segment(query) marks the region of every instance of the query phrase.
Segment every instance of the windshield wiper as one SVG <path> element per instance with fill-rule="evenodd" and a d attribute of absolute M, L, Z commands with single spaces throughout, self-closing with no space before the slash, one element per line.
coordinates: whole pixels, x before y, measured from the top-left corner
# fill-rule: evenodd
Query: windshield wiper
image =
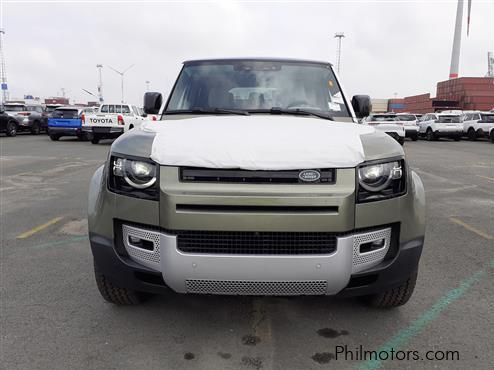
<path fill-rule="evenodd" d="M 270 109 L 263 109 L 252 111 L 249 112 L 254 113 L 259 113 L 280 114 L 303 115 L 314 116 L 320 118 L 329 120 L 334 121 L 334 118 L 326 114 L 308 110 L 306 110 L 298 108 L 293 109 L 277 107 L 273 107 Z"/>
<path fill-rule="evenodd" d="M 171 114 L 224 114 L 247 115 L 251 115 L 248 111 L 232 109 L 216 108 L 194 108 L 190 109 L 178 110 L 164 111 L 163 113 L 164 115 Z"/>

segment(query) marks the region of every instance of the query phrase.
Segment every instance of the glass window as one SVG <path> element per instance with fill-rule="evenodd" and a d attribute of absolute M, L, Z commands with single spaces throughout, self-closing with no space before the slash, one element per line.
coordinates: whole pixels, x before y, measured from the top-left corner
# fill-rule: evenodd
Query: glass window
<path fill-rule="evenodd" d="M 103 105 L 100 110 L 101 113 L 109 113 L 109 106 L 107 105 Z"/>
<path fill-rule="evenodd" d="M 26 111 L 26 107 L 22 105 L 7 105 L 9 104 L 5 105 L 4 106 L 5 111 L 19 112 Z"/>
<path fill-rule="evenodd" d="M 216 108 L 242 110 L 252 112 L 268 110 L 272 108 L 312 110 L 333 116 L 346 117 L 350 116 L 338 84 L 330 66 L 324 64 L 283 61 L 211 61 L 186 64 L 181 72 L 165 112 L 198 109 L 212 109 Z"/>
<path fill-rule="evenodd" d="M 52 116 L 54 118 L 63 118 L 72 119 L 77 118 L 79 117 L 78 110 L 79 109 L 57 109 L 53 111 Z"/>

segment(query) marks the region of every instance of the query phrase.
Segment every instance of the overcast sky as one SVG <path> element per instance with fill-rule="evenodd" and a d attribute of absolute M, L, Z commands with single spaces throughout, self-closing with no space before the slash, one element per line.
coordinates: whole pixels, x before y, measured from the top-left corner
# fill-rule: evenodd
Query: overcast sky
<path fill-rule="evenodd" d="M 184 60 L 215 57 L 254 56 L 288 57 L 335 61 L 336 49 L 335 32 L 344 32 L 341 78 L 348 94 L 365 93 L 375 98 L 388 98 L 430 92 L 434 95 L 436 82 L 448 78 L 457 1 L 338 1 L 250 1 L 238 2 L 225 0 L 216 2 L 196 1 L 70 2 L 28 2 L 3 0 L 1 17 L 5 31 L 4 45 L 11 98 L 30 94 L 42 97 L 58 95 L 63 87 L 69 96 L 79 102 L 94 99 L 83 92 L 82 88 L 96 92 L 97 80 L 96 64 L 109 65 L 121 70 L 135 63 L 125 78 L 126 101 L 141 105 L 146 80 L 151 81 L 151 90 L 168 93 Z M 459 76 L 484 76 L 487 71 L 487 51 L 494 50 L 494 0 L 483 1 L 473 0 L 470 36 L 466 38 L 466 7 Z M 103 70 L 104 95 L 106 101 L 120 101 L 120 77 L 105 66 Z"/>

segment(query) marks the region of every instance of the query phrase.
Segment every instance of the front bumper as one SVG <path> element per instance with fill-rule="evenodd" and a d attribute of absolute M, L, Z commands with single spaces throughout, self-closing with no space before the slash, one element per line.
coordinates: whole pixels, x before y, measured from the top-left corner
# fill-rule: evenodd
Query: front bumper
<path fill-rule="evenodd" d="M 390 247 L 389 242 L 374 260 L 368 256 L 359 256 L 355 254 L 357 243 L 372 237 L 380 239 L 387 228 L 375 231 L 351 234 L 338 238 L 338 247 L 336 252 L 330 255 L 278 256 L 262 256 L 202 255 L 181 253 L 176 247 L 176 237 L 162 232 L 147 236 L 151 238 L 158 236 L 158 256 L 140 251 L 127 256 L 122 256 L 116 252 L 113 241 L 99 235 L 89 234 L 96 267 L 113 283 L 118 286 L 139 291 L 154 293 L 164 293 L 169 289 L 181 293 L 192 293 L 246 295 L 339 295 L 350 296 L 371 294 L 388 289 L 401 284 L 417 271 L 423 244 L 423 238 L 400 244 L 393 258 L 384 258 Z M 131 227 L 130 232 L 135 234 L 143 229 Z M 123 235 L 128 236 L 124 227 Z"/>

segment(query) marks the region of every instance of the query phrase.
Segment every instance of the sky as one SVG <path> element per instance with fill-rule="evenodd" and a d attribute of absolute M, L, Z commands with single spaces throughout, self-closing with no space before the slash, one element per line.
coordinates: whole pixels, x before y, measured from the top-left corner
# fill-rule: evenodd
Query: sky
<path fill-rule="evenodd" d="M 135 63 L 125 76 L 125 100 L 129 103 L 141 105 L 146 86 L 145 81 L 150 81 L 150 90 L 169 93 L 184 60 L 217 57 L 289 57 L 337 62 L 335 32 L 344 32 L 340 77 L 348 95 L 367 94 L 374 98 L 392 98 L 430 92 L 434 97 L 436 82 L 448 79 L 457 1 L 236 1 L 40 1 L 0 0 L 0 26 L 5 29 L 4 50 L 10 97 L 15 98 L 29 94 L 43 98 L 60 95 L 63 87 L 72 101 L 81 102 L 96 100 L 81 89 L 96 93 L 98 77 L 96 64 L 103 64 L 103 91 L 106 102 L 120 102 L 120 76 L 107 66 L 122 70 Z M 494 0 L 473 0 L 470 35 L 466 37 L 466 3 L 459 76 L 484 76 L 487 71 L 487 51 L 494 51 Z"/>

